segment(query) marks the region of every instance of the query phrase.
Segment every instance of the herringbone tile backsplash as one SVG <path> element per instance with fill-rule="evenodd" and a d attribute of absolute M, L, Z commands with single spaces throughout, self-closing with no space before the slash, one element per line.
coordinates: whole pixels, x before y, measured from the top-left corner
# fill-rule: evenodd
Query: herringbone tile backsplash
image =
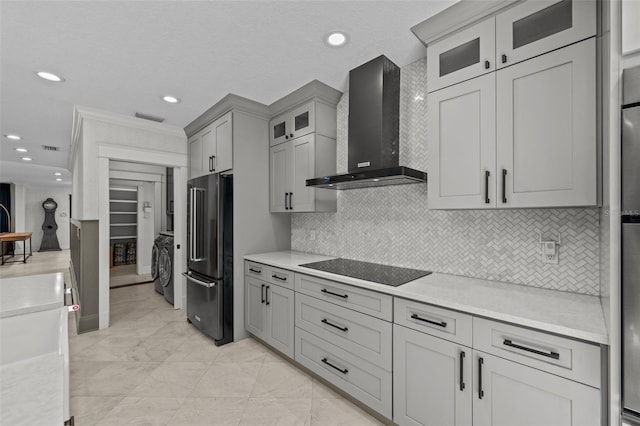
<path fill-rule="evenodd" d="M 338 209 L 336 213 L 300 213 L 292 215 L 292 249 L 301 251 L 414 268 L 594 295 L 599 295 L 599 210 L 595 208 L 447 211 L 428 210 L 426 186 L 418 184 L 343 191 L 338 191 Z M 427 170 L 426 125 L 426 60 L 420 60 L 402 69 L 401 79 L 400 132 L 400 164 L 421 170 Z M 347 140 L 348 94 L 344 94 L 338 106 L 337 164 L 338 172 L 347 172 Z M 545 238 L 555 238 L 559 231 L 562 239 L 558 265 L 542 264 L 538 232 Z M 311 241 L 311 230 L 316 232 L 316 239 Z"/>

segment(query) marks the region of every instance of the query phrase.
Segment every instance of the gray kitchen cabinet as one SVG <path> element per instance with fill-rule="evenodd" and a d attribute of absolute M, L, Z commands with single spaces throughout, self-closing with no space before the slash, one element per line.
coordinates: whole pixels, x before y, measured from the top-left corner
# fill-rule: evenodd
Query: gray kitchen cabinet
<path fill-rule="evenodd" d="M 472 350 L 467 347 L 397 325 L 393 326 L 394 340 L 394 374 L 393 378 L 394 412 L 394 422 L 400 425 L 472 425 L 472 394 L 473 390 L 472 357 Z"/>
<path fill-rule="evenodd" d="M 495 109 L 496 100 L 495 83 L 495 73 L 491 73 L 428 94 L 428 150 L 429 174 L 427 195 L 429 208 L 438 209 L 472 208 L 477 209 L 496 207 L 495 184 L 496 180 L 495 161 L 496 146 L 495 141 L 496 126 Z"/>
<path fill-rule="evenodd" d="M 270 147 L 270 204 L 272 212 L 311 212 L 336 211 L 336 196 L 335 191 L 310 187 L 306 187 L 306 180 L 316 177 L 335 173 L 336 161 L 336 140 L 313 133 Z"/>
<path fill-rule="evenodd" d="M 595 38 L 590 39 L 497 71 L 497 138 L 497 155 L 498 207 L 529 207 L 584 206 L 597 204 L 596 80 L 596 59 Z"/>
<path fill-rule="evenodd" d="M 601 406 L 600 393 L 598 389 L 553 375 L 544 371 L 536 369 L 478 351 L 474 351 L 473 357 L 475 366 L 473 391 L 474 395 L 473 406 L 473 424 L 478 426 L 487 425 L 559 425 L 584 426 L 601 424 Z"/>
<path fill-rule="evenodd" d="M 497 15 L 495 19 L 497 67 L 502 68 L 574 43 L 596 35 L 596 0 L 539 0 L 523 2 Z"/>
<path fill-rule="evenodd" d="M 595 38 L 583 41 L 471 80 L 451 86 L 429 94 L 429 129 L 428 148 L 431 153 L 429 163 L 430 177 L 428 187 L 429 207 L 435 209 L 463 209 L 588 206 L 597 204 L 596 75 Z"/>
<path fill-rule="evenodd" d="M 229 170 L 233 168 L 233 160 L 232 113 L 228 112 L 204 128 L 189 139 L 189 153 L 190 175 L 191 179 L 208 174 L 221 172 Z"/>
<path fill-rule="evenodd" d="M 289 111 L 274 118 L 270 122 L 270 147 L 314 132 L 334 139 L 336 138 L 336 112 L 335 105 L 331 105 L 317 100 L 312 100 L 296 107 Z"/>
<path fill-rule="evenodd" d="M 256 279 L 252 277 L 245 276 L 245 327 L 248 332 L 261 339 L 274 348 L 291 358 L 294 356 L 294 294 L 293 290 Z"/>
<path fill-rule="evenodd" d="M 427 73 L 428 93 L 481 75 L 495 70 L 495 18 L 491 18 L 428 46 L 427 53 Z"/>

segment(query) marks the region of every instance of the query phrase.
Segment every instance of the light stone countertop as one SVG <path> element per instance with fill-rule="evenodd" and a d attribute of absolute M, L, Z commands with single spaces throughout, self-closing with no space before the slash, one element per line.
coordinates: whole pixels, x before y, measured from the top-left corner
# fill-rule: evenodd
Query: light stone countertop
<path fill-rule="evenodd" d="M 64 275 L 61 273 L 51 273 L 46 274 L 6 278 L 0 279 L 0 318 L 2 318 L 56 308 L 60 307 L 64 305 Z"/>
<path fill-rule="evenodd" d="M 436 273 L 413 281 L 398 287 L 388 286 L 372 282 L 301 267 L 301 264 L 333 259 L 334 257 L 291 251 L 246 255 L 244 259 L 360 287 L 399 297 L 427 303 L 492 319 L 508 322 L 599 344 L 608 344 L 608 339 L 601 302 L 599 297 L 466 277 Z"/>
<path fill-rule="evenodd" d="M 5 365 L 0 368 L 1 385 L 0 398 L 0 425 L 60 425 L 64 424 L 63 415 L 63 356 L 55 353 L 48 354 Z"/>

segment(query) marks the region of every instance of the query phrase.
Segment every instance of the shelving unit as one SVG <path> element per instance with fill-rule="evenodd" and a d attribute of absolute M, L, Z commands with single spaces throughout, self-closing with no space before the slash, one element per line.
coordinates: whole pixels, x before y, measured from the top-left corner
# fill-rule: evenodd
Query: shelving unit
<path fill-rule="evenodd" d="M 110 205 L 110 237 L 112 253 L 111 266 L 136 263 L 137 222 L 138 208 L 138 187 L 132 187 L 111 186 L 109 199 Z"/>

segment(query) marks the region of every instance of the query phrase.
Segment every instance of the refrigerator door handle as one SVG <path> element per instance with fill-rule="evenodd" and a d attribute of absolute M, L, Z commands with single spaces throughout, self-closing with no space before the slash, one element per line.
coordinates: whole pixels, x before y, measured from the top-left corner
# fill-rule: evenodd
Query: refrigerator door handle
<path fill-rule="evenodd" d="M 185 272 L 181 274 L 186 277 L 189 280 L 199 285 L 209 288 L 216 286 L 216 281 L 208 282 L 197 279 Z"/>
<path fill-rule="evenodd" d="M 196 188 L 190 188 L 190 207 L 191 205 L 190 218 L 191 221 L 190 226 L 190 236 L 189 247 L 190 251 L 189 256 L 190 261 L 196 261 L 196 222 L 196 212 L 197 208 L 196 203 Z"/>

